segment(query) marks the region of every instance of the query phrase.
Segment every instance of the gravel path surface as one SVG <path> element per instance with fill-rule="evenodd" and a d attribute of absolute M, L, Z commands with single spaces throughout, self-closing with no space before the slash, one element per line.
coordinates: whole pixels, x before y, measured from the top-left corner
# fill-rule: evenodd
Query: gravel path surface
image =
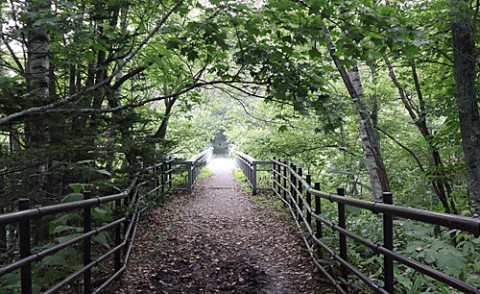
<path fill-rule="evenodd" d="M 234 162 L 224 158 L 215 158 L 210 166 L 213 175 L 196 187 L 193 195 L 178 195 L 164 207 L 156 210 L 145 219 L 140 225 L 130 265 L 122 280 L 114 285 L 108 293 L 335 293 L 329 284 L 323 281 L 310 260 L 308 255 L 302 248 L 302 244 L 290 221 L 274 208 L 274 199 L 261 199 L 262 203 L 269 203 L 273 205 L 265 209 L 252 204 L 252 197 L 241 191 L 233 176 Z M 273 197 L 264 195 L 254 197 Z"/>

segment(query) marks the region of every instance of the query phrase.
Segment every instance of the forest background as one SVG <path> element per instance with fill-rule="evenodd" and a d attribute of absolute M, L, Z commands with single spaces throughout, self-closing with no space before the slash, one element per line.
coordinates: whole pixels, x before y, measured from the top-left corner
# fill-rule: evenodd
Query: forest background
<path fill-rule="evenodd" d="M 234 148 L 258 158 L 279 158 L 301 162 L 327 192 L 343 185 L 351 197 L 380 200 L 383 191 L 393 191 L 394 203 L 437 211 L 471 216 L 480 210 L 480 119 L 478 103 L 478 54 L 479 2 L 463 0 L 414 1 L 374 0 L 183 1 L 115 0 L 102 1 L 84 0 L 17 1 L 7 0 L 0 4 L 1 29 L 0 65 L 0 212 L 12 211 L 17 199 L 26 197 L 32 199 L 32 205 L 44 205 L 57 202 L 79 185 L 100 194 L 120 189 L 132 174 L 171 154 L 186 157 L 209 145 L 215 136 L 224 136 Z"/>

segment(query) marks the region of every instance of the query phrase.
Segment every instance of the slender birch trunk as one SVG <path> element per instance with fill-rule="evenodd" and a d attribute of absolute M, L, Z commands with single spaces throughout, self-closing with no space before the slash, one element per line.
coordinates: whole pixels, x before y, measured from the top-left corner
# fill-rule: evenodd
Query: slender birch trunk
<path fill-rule="evenodd" d="M 50 93 L 50 38 L 49 34 L 38 19 L 29 18 L 26 24 L 27 28 L 27 62 L 26 67 L 28 94 L 30 99 L 37 105 L 44 105 L 49 103 Z M 46 185 L 48 169 L 48 161 L 45 154 L 48 142 L 48 123 L 43 120 L 27 121 L 25 128 L 26 143 L 27 147 L 38 151 L 37 155 L 37 159 L 40 163 L 30 170 L 30 178 L 29 182 L 31 198 L 36 205 L 46 197 Z M 48 1 L 31 0 L 26 2 L 27 11 L 32 15 L 41 11 L 48 11 L 50 8 Z"/>
<path fill-rule="evenodd" d="M 350 96 L 355 103 L 356 107 L 356 112 L 362 146 L 367 163 L 367 168 L 370 178 L 370 184 L 374 201 L 380 201 L 384 192 L 389 191 L 389 186 L 387 173 L 385 168 L 380 150 L 380 143 L 374 129 L 368 112 L 365 103 L 365 99 L 357 65 L 348 70 L 341 64 L 339 57 L 335 53 L 335 46 L 331 39 L 327 27 L 322 27 L 324 37 L 327 42 L 331 58 L 334 62 L 340 74 Z"/>

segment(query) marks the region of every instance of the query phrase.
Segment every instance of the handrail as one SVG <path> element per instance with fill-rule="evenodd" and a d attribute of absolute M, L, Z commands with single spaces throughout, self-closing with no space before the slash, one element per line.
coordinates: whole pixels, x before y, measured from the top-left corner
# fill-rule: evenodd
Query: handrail
<path fill-rule="evenodd" d="M 318 268 L 334 285 L 340 293 L 348 293 L 348 287 L 347 282 L 349 273 L 355 275 L 376 293 L 393 293 L 395 276 L 393 269 L 393 261 L 403 264 L 434 279 L 466 293 L 480 293 L 480 288 L 469 284 L 422 263 L 411 259 L 394 251 L 393 217 L 398 217 L 459 230 L 470 233 L 476 237 L 480 237 L 480 219 L 473 217 L 467 217 L 429 211 L 415 208 L 393 205 L 391 193 L 387 192 L 383 194 L 383 203 L 379 202 L 362 200 L 344 196 L 344 190 L 339 188 L 336 193 L 328 193 L 321 191 L 318 183 L 312 184 L 311 175 L 302 176 L 302 170 L 291 164 L 274 159 L 270 161 L 272 165 L 271 173 L 272 183 L 271 191 L 280 198 L 289 209 L 294 220 L 301 233 L 309 252 Z M 348 261 L 347 246 L 347 238 L 364 245 L 375 252 L 384 256 L 384 286 L 380 285 L 375 281 L 370 279 L 352 264 Z M 348 230 L 346 226 L 346 205 L 370 211 L 383 216 L 383 244 L 371 241 Z M 237 153 L 236 159 L 237 165 L 244 173 L 248 181 L 254 181 L 256 177 L 254 166 L 255 161 L 252 157 L 242 153 Z M 317 260 L 320 256 L 319 249 L 325 251 L 335 260 L 339 261 L 341 279 L 336 278 Z M 329 228 L 338 233 L 340 252 L 332 249 L 322 242 L 324 226 Z M 337 204 L 338 218 L 336 222 L 331 221 L 322 216 L 322 198 Z M 255 181 L 250 185 L 255 186 Z M 314 243 L 315 247 L 310 244 Z"/>
<path fill-rule="evenodd" d="M 212 154 L 214 148 L 212 147 L 210 147 L 205 150 L 194 156 L 190 159 L 188 160 L 194 163 L 196 163 L 203 160 L 201 159 L 205 157 L 210 158 Z"/>
<path fill-rule="evenodd" d="M 19 259 L 11 263 L 0 266 L 0 277 L 13 271 L 20 269 L 21 283 L 21 294 L 32 294 L 32 269 L 31 264 L 56 253 L 63 249 L 79 244 L 83 244 L 83 267 L 79 269 L 51 287 L 44 293 L 55 293 L 70 282 L 83 276 L 84 293 L 97 292 L 92 286 L 91 279 L 91 269 L 114 254 L 114 270 L 110 277 L 98 289 L 104 288 L 125 271 L 132 246 L 132 241 L 135 237 L 136 228 L 141 212 L 138 207 L 140 188 L 147 188 L 151 190 L 143 193 L 147 196 L 160 189 L 164 192 L 171 187 L 173 170 L 172 165 L 173 160 L 169 159 L 166 161 L 144 169 L 152 179 L 139 183 L 136 179 L 132 180 L 126 189 L 120 193 L 104 196 L 98 196 L 91 198 L 89 192 L 84 192 L 84 200 L 38 207 L 29 208 L 28 199 L 19 199 L 19 211 L 0 214 L 0 226 L 18 224 L 18 234 L 20 238 L 20 250 Z M 31 248 L 31 232 L 30 220 L 73 211 L 83 212 L 83 221 L 84 231 L 80 235 L 37 252 L 33 252 Z M 91 257 L 91 238 L 97 234 L 114 229 L 114 242 L 113 247 L 109 249 L 100 256 L 96 258 Z M 96 228 L 91 226 L 93 220 L 91 209 L 107 203 L 114 203 L 114 216 L 112 221 Z M 124 227 L 123 234 L 120 226 Z"/>
<path fill-rule="evenodd" d="M 23 220 L 27 219 L 31 219 L 38 218 L 49 215 L 56 214 L 62 212 L 68 212 L 84 208 L 88 208 L 94 206 L 98 206 L 101 204 L 110 202 L 122 199 L 128 196 L 129 190 L 124 191 L 124 192 L 107 196 L 100 197 L 96 197 L 91 199 L 59 204 L 47 206 L 42 206 L 20 211 L 8 213 L 0 215 L 0 226 L 9 224 Z"/>
<path fill-rule="evenodd" d="M 187 172 L 187 187 L 186 189 L 189 194 L 191 194 L 194 188 L 196 182 L 204 165 L 211 159 L 213 152 L 213 147 L 209 147 L 211 148 L 206 149 L 188 160 L 184 161 L 178 161 L 176 160 L 172 163 L 177 166 L 182 166 L 185 168 L 177 168 L 173 170 L 176 171 Z"/>
<path fill-rule="evenodd" d="M 257 160 L 250 156 L 246 154 L 239 152 L 235 153 L 234 161 L 235 165 L 242 170 L 246 177 L 247 181 L 251 187 L 254 195 L 257 193 L 257 190 L 269 190 L 271 188 L 259 187 L 257 173 L 260 171 L 269 171 L 267 170 L 263 170 L 258 168 L 258 166 L 265 165 L 271 165 L 273 161 L 263 161 Z"/>
<path fill-rule="evenodd" d="M 478 219 L 456 215 L 434 212 L 415 208 L 391 205 L 373 201 L 367 201 L 338 195 L 331 193 L 326 193 L 319 190 L 316 190 L 310 185 L 288 165 L 276 160 L 273 160 L 274 163 L 288 169 L 288 170 L 309 193 L 327 200 L 344 204 L 358 208 L 370 210 L 375 213 L 387 213 L 391 215 L 419 221 L 431 224 L 445 226 L 445 227 L 459 229 L 473 234 L 477 237 L 480 236 L 480 220 Z"/>

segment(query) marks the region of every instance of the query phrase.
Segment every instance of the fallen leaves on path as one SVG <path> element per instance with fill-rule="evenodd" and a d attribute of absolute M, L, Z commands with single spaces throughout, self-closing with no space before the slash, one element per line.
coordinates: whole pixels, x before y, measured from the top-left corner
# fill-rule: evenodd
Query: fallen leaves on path
<path fill-rule="evenodd" d="M 300 239 L 291 228 L 292 223 L 271 206 L 267 210 L 252 205 L 251 197 L 240 191 L 231 174 L 215 174 L 196 188 L 194 195 L 177 194 L 165 207 L 157 209 L 145 217 L 139 226 L 138 234 L 129 268 L 123 276 L 107 293 L 334 293 L 330 285 L 322 280 L 302 246 Z M 257 197 L 274 197 L 266 195 Z"/>

